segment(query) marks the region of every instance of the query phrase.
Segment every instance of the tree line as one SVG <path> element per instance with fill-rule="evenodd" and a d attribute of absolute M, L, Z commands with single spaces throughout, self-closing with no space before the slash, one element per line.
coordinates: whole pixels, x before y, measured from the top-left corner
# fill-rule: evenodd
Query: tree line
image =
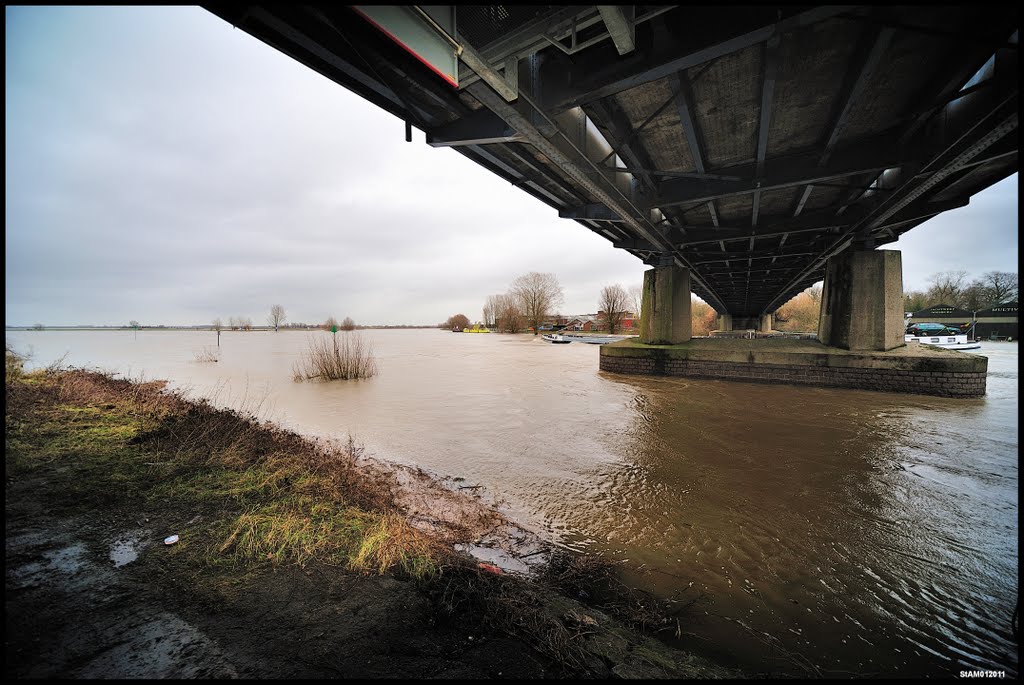
<path fill-rule="evenodd" d="M 916 312 L 935 305 L 947 305 L 973 312 L 1019 298 L 1018 273 L 993 271 L 971 280 L 966 271 L 958 270 L 934 273 L 928 279 L 929 287 L 925 290 L 904 291 L 904 312 Z M 822 292 L 820 284 L 802 292 L 780 307 L 773 315 L 773 325 L 777 330 L 792 331 L 816 331 L 819 321 Z"/>
<path fill-rule="evenodd" d="M 530 272 L 514 279 L 507 292 L 488 296 L 483 307 L 483 322 L 486 327 L 505 333 L 518 333 L 531 327 L 535 335 L 545 322 L 564 301 L 564 292 L 555 275 L 551 273 Z"/>
<path fill-rule="evenodd" d="M 287 316 L 285 308 L 278 303 L 271 306 L 267 321 L 268 326 L 278 330 L 283 327 L 288 328 L 307 329 L 313 327 L 309 324 L 296 322 L 291 324 L 286 323 Z M 215 318 L 212 322 L 211 326 L 213 330 L 220 331 L 226 328 L 232 330 L 253 330 L 253 325 L 251 317 L 233 316 L 228 318 L 228 323 L 226 327 L 220 317 Z M 329 331 L 334 330 L 350 331 L 355 329 L 356 325 L 351 317 L 345 317 L 340 324 L 335 317 L 329 316 L 323 323 L 315 326 Z"/>
<path fill-rule="evenodd" d="M 482 322 L 485 327 L 503 333 L 518 333 L 531 329 L 536 335 L 543 325 L 562 316 L 556 311 L 564 302 L 564 291 L 554 274 L 548 273 L 530 272 L 516 278 L 505 293 L 491 295 L 486 298 L 482 311 L 483 317 Z M 598 308 L 602 315 L 598 327 L 611 333 L 620 332 L 623 319 L 630 313 L 639 311 L 641 289 L 637 285 L 627 291 L 620 283 L 603 287 L 598 296 Z M 460 312 L 450 317 L 437 327 L 449 330 L 462 330 L 471 325 L 471 320 Z"/>
<path fill-rule="evenodd" d="M 904 310 L 910 312 L 918 311 L 939 304 L 944 304 L 970 311 L 976 311 L 1019 298 L 1018 273 L 1012 272 L 990 271 L 975 279 L 969 279 L 968 272 L 961 270 L 937 272 L 928 278 L 929 287 L 923 291 L 909 291 L 904 294 Z"/>

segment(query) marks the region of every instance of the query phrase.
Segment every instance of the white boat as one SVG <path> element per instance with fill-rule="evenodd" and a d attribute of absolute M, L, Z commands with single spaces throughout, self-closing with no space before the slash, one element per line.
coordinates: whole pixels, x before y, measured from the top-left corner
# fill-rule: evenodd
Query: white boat
<path fill-rule="evenodd" d="M 556 344 L 567 344 L 573 341 L 564 336 L 557 334 L 545 334 L 541 336 L 545 341 L 550 342 Z"/>
<path fill-rule="evenodd" d="M 563 335 L 562 337 L 568 338 L 570 341 L 581 342 L 591 344 L 605 344 L 622 340 L 631 336 L 615 336 L 607 335 L 603 336 L 599 335 L 581 335 L 577 336 L 571 335 Z"/>
<path fill-rule="evenodd" d="M 915 342 L 954 350 L 965 350 L 980 349 L 980 342 L 968 340 L 967 332 L 941 324 L 929 323 L 921 323 L 908 326 L 905 333 L 905 343 Z"/>

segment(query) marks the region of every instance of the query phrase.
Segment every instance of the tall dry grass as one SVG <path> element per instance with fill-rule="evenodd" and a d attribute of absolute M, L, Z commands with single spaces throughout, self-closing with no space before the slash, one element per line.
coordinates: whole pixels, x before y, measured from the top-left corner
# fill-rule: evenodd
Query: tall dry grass
<path fill-rule="evenodd" d="M 773 326 L 777 330 L 789 332 L 817 332 L 820 314 L 821 294 L 820 288 L 808 288 L 785 303 L 775 312 Z"/>
<path fill-rule="evenodd" d="M 24 374 L 24 365 L 27 355 L 20 354 L 14 350 L 9 342 L 5 342 L 5 383 L 10 384 L 16 382 L 22 378 Z"/>
<path fill-rule="evenodd" d="M 347 380 L 373 377 L 378 371 L 371 348 L 358 333 L 345 332 L 340 336 L 334 333 L 329 341 L 322 336 L 310 337 L 307 349 L 303 354 L 301 360 L 293 366 L 293 379 L 297 382 L 314 379 L 327 380 Z"/>
<path fill-rule="evenodd" d="M 702 301 L 691 299 L 691 323 L 693 336 L 709 336 L 711 331 L 717 329 L 717 319 L 718 315 L 717 311 L 708 304 Z"/>

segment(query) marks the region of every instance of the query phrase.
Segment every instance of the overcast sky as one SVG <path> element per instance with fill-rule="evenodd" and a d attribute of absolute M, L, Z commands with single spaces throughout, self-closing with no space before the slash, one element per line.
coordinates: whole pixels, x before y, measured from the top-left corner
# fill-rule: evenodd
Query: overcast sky
<path fill-rule="evenodd" d="M 640 261 L 450 149 L 431 149 L 418 130 L 406 144 L 403 122 L 202 9 L 183 7 L 6 8 L 6 324 L 124 324 L 132 318 L 144 324 L 207 324 L 216 317 L 245 316 L 262 325 L 272 304 L 284 305 L 289 321 L 320 322 L 331 315 L 369 324 L 434 324 L 460 312 L 479 320 L 486 295 L 504 292 L 515 277 L 529 271 L 554 272 L 565 290 L 564 314 L 595 312 L 601 286 L 640 284 L 645 267 Z M 1017 271 L 1017 175 L 974 197 L 969 207 L 946 213 L 914 230 L 891 247 L 903 250 L 905 288 L 924 289 L 930 273 L 961 268 L 974 277 L 991 270 Z"/>

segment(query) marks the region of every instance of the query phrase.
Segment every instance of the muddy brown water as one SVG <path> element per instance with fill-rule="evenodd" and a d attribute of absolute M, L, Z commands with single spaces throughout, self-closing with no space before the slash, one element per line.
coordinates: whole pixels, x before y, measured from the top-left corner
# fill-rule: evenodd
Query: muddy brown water
<path fill-rule="evenodd" d="M 989 357 L 988 394 L 981 400 L 956 400 L 899 394 L 607 374 L 598 370 L 598 345 L 552 345 L 528 336 L 454 334 L 430 330 L 362 331 L 378 359 L 379 376 L 358 382 L 294 383 L 291 368 L 314 332 L 223 332 L 218 363 L 198 363 L 197 352 L 216 345 L 215 333 L 167 331 L 7 331 L 7 340 L 33 356 L 31 365 L 46 365 L 66 354 L 68 364 L 106 369 L 134 377 L 169 379 L 178 388 L 276 420 L 301 433 L 344 439 L 351 434 L 372 455 L 478 485 L 517 520 L 573 549 L 600 552 L 622 560 L 633 583 L 689 606 L 680 622 L 679 644 L 734 666 L 795 676 L 957 676 L 963 670 L 983 669 L 1018 674 L 1018 648 L 1010 624 L 1018 598 L 1018 344 L 984 342 L 979 353 Z"/>

